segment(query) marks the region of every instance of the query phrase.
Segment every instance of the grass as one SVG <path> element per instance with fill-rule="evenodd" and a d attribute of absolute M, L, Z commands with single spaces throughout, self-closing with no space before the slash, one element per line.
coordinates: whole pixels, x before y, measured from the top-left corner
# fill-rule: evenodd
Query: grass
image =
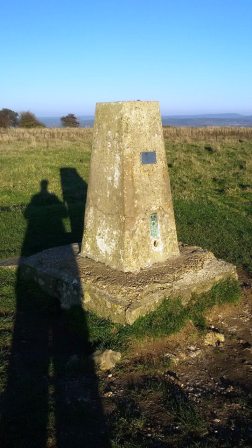
<path fill-rule="evenodd" d="M 192 441 L 203 436 L 207 431 L 207 424 L 198 412 L 195 405 L 188 400 L 188 396 L 178 385 L 169 382 L 162 377 L 157 375 L 149 376 L 145 375 L 141 375 L 132 383 L 128 382 L 124 400 L 118 400 L 117 407 L 117 412 L 113 415 L 112 426 L 115 433 L 115 446 L 126 448 L 129 447 L 143 447 L 162 446 L 162 438 L 160 441 L 158 430 L 158 420 L 154 420 L 150 417 L 161 411 L 160 407 L 165 409 L 166 428 L 163 443 L 168 439 L 171 445 L 163 445 L 180 447 L 187 446 L 192 446 Z M 141 412 L 150 402 L 152 405 L 152 412 Z M 147 435 L 143 436 L 143 428 L 147 429 Z M 186 446 L 184 443 L 187 438 Z"/>
<path fill-rule="evenodd" d="M 165 128 L 164 132 L 168 163 L 179 239 L 186 243 L 200 245 L 213 251 L 216 255 L 234 263 L 252 273 L 252 182 L 252 140 L 250 128 Z M 36 235 L 36 239 L 41 241 L 40 246 L 30 247 L 30 253 L 49 246 L 77 240 L 80 236 L 82 229 L 80 225 L 72 231 L 68 212 L 62 218 L 66 234 L 57 238 L 52 224 L 46 236 L 44 230 L 49 216 L 57 215 L 63 206 L 70 207 L 73 220 L 81 222 L 90 162 L 92 129 L 62 130 L 41 129 L 31 130 L 14 129 L 0 132 L 1 171 L 0 184 L 0 204 L 1 210 L 0 233 L 0 258 L 20 254 L 27 225 L 27 221 L 24 215 L 32 196 L 39 192 L 41 179 L 48 179 L 48 190 L 56 195 L 59 203 L 51 204 L 49 211 L 46 205 L 35 208 L 35 213 L 39 216 Z M 72 182 L 67 182 L 67 172 L 72 172 Z"/>
<path fill-rule="evenodd" d="M 108 424 L 113 447 L 153 447 L 164 442 L 155 439 L 155 429 L 148 413 L 143 412 L 146 403 L 159 400 L 167 416 L 167 436 L 171 442 L 170 446 L 206 446 L 202 438 L 207 424 L 184 392 L 156 374 L 152 379 L 139 368 L 141 383 L 135 386 L 128 384 L 123 396 L 115 400 L 115 409 L 106 419 L 101 410 L 98 381 L 93 365 L 89 371 L 92 381 L 84 384 L 87 377 L 85 358 L 96 349 L 114 348 L 126 352 L 128 348 L 147 337 L 160 338 L 178 331 L 190 321 L 201 331 L 206 328 L 205 313 L 213 305 L 238 301 L 240 290 L 236 281 L 221 282 L 202 296 L 194 296 L 186 308 L 179 299 L 163 302 L 155 312 L 138 320 L 130 328 L 116 325 L 76 307 L 66 312 L 60 311 L 57 302 L 48 297 L 32 284 L 24 284 L 18 272 L 0 269 L 0 392 L 7 391 L 8 403 L 0 428 L 10 439 L 2 445 L 7 448 L 27 446 L 27 436 L 41 448 L 46 446 L 45 436 L 49 439 L 48 446 L 56 446 L 55 440 L 63 440 L 66 446 L 92 446 L 90 437 L 104 434 L 104 420 Z M 29 130 L 0 130 L 1 175 L 0 180 L 0 258 L 22 254 L 27 255 L 51 246 L 80 240 L 91 151 L 92 129 L 62 130 L 39 129 Z M 165 128 L 164 135 L 179 239 L 185 243 L 195 244 L 211 250 L 217 255 L 252 273 L 252 129 L 217 128 L 203 129 L 188 129 Z M 43 178 L 49 182 L 46 194 L 39 194 Z M 96 405 L 92 411 L 87 391 L 91 389 Z M 27 224 L 31 215 L 34 224 L 27 237 Z M 179 427 L 177 437 L 173 435 L 175 426 Z M 90 432 L 83 433 L 79 428 L 89 428 Z M 96 446 L 102 445 L 95 439 Z"/>

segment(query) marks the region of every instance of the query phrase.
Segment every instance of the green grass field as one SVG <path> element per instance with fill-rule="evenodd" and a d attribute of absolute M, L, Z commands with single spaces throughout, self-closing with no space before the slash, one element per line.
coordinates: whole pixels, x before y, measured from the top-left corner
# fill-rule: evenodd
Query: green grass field
<path fill-rule="evenodd" d="M 196 409 L 182 393 L 159 379 L 149 378 L 142 391 L 133 386 L 128 389 L 129 399 L 124 398 L 106 417 L 101 410 L 100 393 L 106 393 L 105 379 L 97 377 L 94 367 L 86 364 L 87 355 L 97 348 L 120 349 L 124 354 L 133 341 L 146 337 L 161 337 L 180 330 L 186 322 L 192 321 L 197 331 L 205 331 L 204 312 L 213 305 L 239 300 L 239 288 L 236 282 L 227 282 L 217 285 L 211 292 L 196 300 L 185 309 L 178 300 L 171 303 L 167 301 L 154 313 L 137 321 L 132 327 L 120 327 L 82 311 L 78 306 L 65 314 L 60 311 L 57 303 L 44 295 L 35 285 L 23 283 L 18 272 L 0 269 L 1 290 L 0 294 L 0 390 L 5 391 L 9 402 L 0 404 L 0 411 L 4 411 L 0 427 L 3 448 L 35 446 L 41 448 L 49 447 L 110 446 L 117 448 L 167 446 L 154 444 L 138 435 L 147 424 L 137 406 L 137 397 L 145 393 L 159 396 L 172 421 L 179 421 L 182 429 L 175 439 L 167 435 L 171 447 L 195 446 L 200 447 L 215 446 L 203 438 L 208 424 L 198 414 Z M 28 255 L 45 248 L 80 240 L 82 233 L 84 206 L 87 187 L 91 149 L 92 129 L 62 130 L 45 129 L 26 131 L 17 129 L 0 132 L 1 175 L 0 180 L 0 258 L 23 254 Z M 204 129 L 198 130 L 165 128 L 164 133 L 179 241 L 201 246 L 252 274 L 252 130 Z M 91 410 L 89 399 L 81 396 L 90 386 L 96 406 Z M 109 426 L 109 443 L 101 445 L 98 437 L 106 433 L 105 425 Z M 42 180 L 47 181 L 50 195 L 40 195 Z M 26 232 L 29 217 L 33 219 L 33 226 L 28 239 Z M 148 365 L 140 366 L 136 367 L 148 374 Z M 91 386 L 84 382 L 85 375 L 92 378 Z M 83 436 L 82 427 L 87 427 L 88 431 Z"/>
<path fill-rule="evenodd" d="M 216 255 L 245 268 L 248 272 L 252 272 L 252 259 L 251 255 L 252 239 L 252 138 L 248 130 L 239 130 L 236 135 L 223 133 L 213 134 L 211 130 L 199 131 L 198 140 L 196 131 L 191 135 L 189 130 L 185 132 L 166 128 L 165 133 L 165 140 L 179 240 L 185 243 L 196 244 L 214 251 Z M 0 201 L 1 211 L 0 234 L 1 241 L 0 252 L 1 258 L 20 254 L 27 223 L 24 216 L 24 212 L 32 197 L 39 192 L 41 179 L 47 179 L 49 191 L 55 194 L 59 200 L 57 204 L 49 205 L 50 213 L 46 204 L 36 207 L 35 214 L 39 215 L 37 236 L 43 234 L 43 241 L 30 248 L 31 253 L 41 248 L 63 243 L 57 236 L 49 231 L 46 236 L 44 230 L 52 208 L 62 210 L 62 205 L 70 207 L 73 218 L 82 221 L 83 207 L 88 177 L 91 148 L 91 130 L 45 130 L 29 131 L 15 130 L 0 134 L 1 173 L 0 184 Z M 66 232 L 72 241 L 80 239 L 81 226 L 73 229 L 75 233 L 71 232 L 70 220 L 66 213 L 63 219 Z M 49 225 L 49 230 L 53 229 L 53 225 Z"/>

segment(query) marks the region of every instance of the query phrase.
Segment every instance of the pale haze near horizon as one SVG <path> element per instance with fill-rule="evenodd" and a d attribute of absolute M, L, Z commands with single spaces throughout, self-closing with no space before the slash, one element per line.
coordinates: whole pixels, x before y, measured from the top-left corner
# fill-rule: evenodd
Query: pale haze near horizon
<path fill-rule="evenodd" d="M 0 95 L 0 108 L 7 107 L 17 111 L 30 110 L 40 116 L 57 116 L 71 112 L 80 115 L 94 115 L 95 102 L 126 100 L 156 100 L 160 102 L 162 115 L 222 113 L 239 113 L 252 116 L 252 90 L 251 86 L 252 72 L 252 2 L 248 0 L 233 1 L 201 0 L 154 1 L 132 0 L 118 2 L 114 0 L 86 2 L 79 0 L 36 3 L 29 0 L 21 2 L 14 0 L 1 6 L 0 27 L 1 48 Z"/>

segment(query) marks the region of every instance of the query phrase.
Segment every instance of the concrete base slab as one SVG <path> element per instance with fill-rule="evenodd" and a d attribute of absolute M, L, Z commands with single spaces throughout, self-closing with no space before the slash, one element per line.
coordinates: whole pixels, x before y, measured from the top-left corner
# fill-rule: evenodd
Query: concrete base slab
<path fill-rule="evenodd" d="M 151 312 L 165 299 L 169 299 L 180 296 L 184 304 L 188 303 L 193 293 L 201 293 L 210 289 L 215 283 L 227 278 L 237 278 L 235 266 L 222 260 L 218 260 L 211 252 L 193 246 L 180 245 L 180 255 L 171 258 L 165 262 L 156 264 L 149 268 L 143 269 L 137 273 L 123 272 L 115 270 L 103 264 L 79 255 L 79 248 L 78 244 L 63 246 L 46 250 L 20 261 L 21 272 L 24 276 L 34 278 L 43 290 L 53 296 L 58 297 L 63 307 L 68 308 L 76 304 L 82 303 L 85 310 L 91 311 L 102 317 L 107 318 L 115 322 L 125 324 L 131 324 L 139 317 Z"/>

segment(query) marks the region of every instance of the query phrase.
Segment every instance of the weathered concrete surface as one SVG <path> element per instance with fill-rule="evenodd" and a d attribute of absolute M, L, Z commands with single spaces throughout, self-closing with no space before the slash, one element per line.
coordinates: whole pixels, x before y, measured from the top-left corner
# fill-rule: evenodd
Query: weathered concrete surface
<path fill-rule="evenodd" d="M 133 102 L 98 103 L 96 107 L 92 152 L 85 218 L 85 227 L 81 255 L 85 256 L 119 270 L 135 272 L 179 254 L 171 194 L 159 106 L 159 102 L 150 102 L 132 101 Z"/>
<path fill-rule="evenodd" d="M 59 298 L 63 307 L 68 308 L 75 304 L 83 303 L 83 308 L 94 312 L 100 316 L 110 319 L 115 322 L 132 324 L 137 318 L 152 311 L 165 299 L 171 299 L 178 296 L 182 298 L 184 304 L 188 303 L 192 293 L 200 293 L 208 290 L 217 282 L 226 278 L 237 278 L 236 269 L 232 264 L 216 259 L 212 253 L 196 247 L 180 245 L 180 256 L 171 258 L 162 263 L 156 264 L 137 273 L 125 272 L 112 269 L 104 264 L 82 256 L 78 255 L 78 244 L 71 246 L 63 246 L 47 250 L 22 260 L 21 264 L 23 275 L 34 278 L 40 284 L 41 288 L 51 295 Z"/>

